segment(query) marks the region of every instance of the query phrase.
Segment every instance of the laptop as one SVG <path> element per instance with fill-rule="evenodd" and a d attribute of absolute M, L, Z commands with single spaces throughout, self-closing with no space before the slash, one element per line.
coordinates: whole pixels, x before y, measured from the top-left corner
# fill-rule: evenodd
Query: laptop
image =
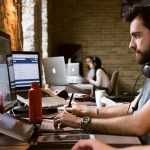
<path fill-rule="evenodd" d="M 67 76 L 80 76 L 79 71 L 79 63 L 68 63 L 67 66 Z"/>
<path fill-rule="evenodd" d="M 52 57 L 44 58 L 43 60 L 43 64 L 45 73 L 45 77 L 47 84 L 49 84 L 51 86 L 55 85 L 59 86 L 63 86 L 67 84 L 67 76 L 66 72 L 65 61 L 63 56 L 60 56 L 56 57 Z"/>
<path fill-rule="evenodd" d="M 67 71 L 67 82 L 72 84 L 76 84 L 84 82 L 83 81 L 83 77 L 81 77 L 79 70 L 79 63 L 69 63 L 66 65 Z"/>
<path fill-rule="evenodd" d="M 72 92 L 77 92 L 89 94 L 88 92 L 75 86 L 71 84 L 69 83 L 71 82 L 67 82 L 67 75 L 66 70 L 65 61 L 63 56 L 59 56 L 57 57 L 52 57 L 44 58 L 43 61 L 43 67 L 44 67 L 46 83 L 50 85 L 52 87 L 50 88 L 57 91 L 66 90 L 67 92 L 74 91 Z"/>
<path fill-rule="evenodd" d="M 29 105 L 28 94 L 28 90 L 31 88 L 32 82 L 37 82 L 39 83 L 39 87 L 42 87 L 41 75 L 40 64 L 39 54 L 38 52 L 20 51 L 13 51 L 11 54 L 7 55 L 7 64 L 9 81 L 10 89 L 11 93 L 15 93 L 17 100 L 18 100 L 26 104 L 27 105 Z M 61 98 L 57 97 L 46 92 L 42 90 L 42 107 L 52 107 L 66 104 L 66 101 Z"/>
<path fill-rule="evenodd" d="M 0 31 L 0 62 L 2 62 L 2 64 L 0 64 L 0 95 L 3 100 L 3 104 L 5 111 L 11 108 L 16 102 L 16 100 L 15 99 L 11 99 L 10 94 L 9 84 L 8 75 L 7 69 L 6 58 L 6 54 L 10 53 L 11 51 L 11 44 L 10 35 L 4 32 Z"/>
<path fill-rule="evenodd" d="M 29 89 L 30 89 L 32 82 L 38 82 L 40 87 L 42 87 L 41 77 L 40 66 L 39 53 L 37 52 L 33 52 L 17 51 L 13 51 L 12 53 L 7 55 L 6 57 L 7 61 L 8 71 L 10 89 L 11 93 L 13 91 L 25 91 Z"/>
<path fill-rule="evenodd" d="M 3 110 L 3 111 L 7 111 L 8 110 L 17 103 L 16 99 L 12 99 L 10 95 L 9 83 L 8 76 L 7 68 L 7 64 L 0 64 L 0 105 L 2 104 L 4 109 Z"/>

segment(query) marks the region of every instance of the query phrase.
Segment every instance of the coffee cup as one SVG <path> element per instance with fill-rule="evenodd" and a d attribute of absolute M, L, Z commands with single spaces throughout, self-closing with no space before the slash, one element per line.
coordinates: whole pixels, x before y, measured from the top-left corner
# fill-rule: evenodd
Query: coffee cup
<path fill-rule="evenodd" d="M 101 99 L 104 95 L 105 96 L 106 93 L 105 90 L 96 90 L 95 93 L 96 105 L 97 107 L 101 107 L 102 106 Z"/>

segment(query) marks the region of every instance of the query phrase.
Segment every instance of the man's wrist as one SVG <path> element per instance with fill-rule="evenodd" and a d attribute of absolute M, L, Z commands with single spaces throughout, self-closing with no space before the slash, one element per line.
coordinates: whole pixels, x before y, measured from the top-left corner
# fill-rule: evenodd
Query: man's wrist
<path fill-rule="evenodd" d="M 85 130 L 87 130 L 87 125 L 91 122 L 91 118 L 86 116 L 82 118 L 80 122 L 80 129 Z"/>
<path fill-rule="evenodd" d="M 75 123 L 76 125 L 75 129 L 76 128 L 80 128 L 81 124 L 80 126 L 82 118 L 78 117 L 78 118 Z"/>
<path fill-rule="evenodd" d="M 95 110 L 89 109 L 85 109 L 82 116 L 84 117 L 85 116 L 91 117 L 91 118 L 95 117 Z"/>

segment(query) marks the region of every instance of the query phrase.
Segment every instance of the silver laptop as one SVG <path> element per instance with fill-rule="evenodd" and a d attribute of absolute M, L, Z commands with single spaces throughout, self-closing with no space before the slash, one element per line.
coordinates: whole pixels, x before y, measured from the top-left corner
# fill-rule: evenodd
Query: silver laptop
<path fill-rule="evenodd" d="M 6 111 L 11 108 L 11 107 L 17 103 L 16 99 L 11 98 L 10 93 L 9 84 L 8 75 L 7 68 L 7 64 L 0 64 L 0 97 L 2 101 L 3 99 L 3 103 L 4 111 Z"/>
<path fill-rule="evenodd" d="M 72 89 L 72 91 L 76 91 L 77 93 L 77 91 L 83 93 L 87 93 L 87 91 L 83 91 L 85 90 L 78 88 L 80 87 L 72 86 L 74 85 L 68 83 L 67 81 L 67 77 L 66 70 L 65 61 L 63 56 L 59 56 L 57 57 L 50 57 L 43 59 L 43 63 L 45 74 L 46 83 L 50 85 L 52 90 L 62 90 L 66 89 L 66 91 L 71 91 L 68 89 Z"/>
<path fill-rule="evenodd" d="M 67 66 L 67 76 L 79 76 L 80 75 L 79 72 L 79 63 L 68 63 Z"/>
<path fill-rule="evenodd" d="M 66 85 L 67 83 L 67 76 L 66 72 L 65 61 L 63 56 L 58 56 L 60 57 L 50 57 L 43 59 L 43 63 L 45 74 L 46 83 L 50 85 L 50 86 L 57 85 Z"/>

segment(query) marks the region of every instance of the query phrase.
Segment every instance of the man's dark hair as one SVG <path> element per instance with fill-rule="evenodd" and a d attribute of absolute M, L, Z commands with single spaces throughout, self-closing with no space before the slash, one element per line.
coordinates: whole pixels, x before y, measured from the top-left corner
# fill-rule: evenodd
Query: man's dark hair
<path fill-rule="evenodd" d="M 125 17 L 125 21 L 127 22 L 131 22 L 137 17 L 141 18 L 143 22 L 143 25 L 150 30 L 150 5 L 148 6 L 144 6 L 136 5 L 132 7 L 131 7 Z"/>

